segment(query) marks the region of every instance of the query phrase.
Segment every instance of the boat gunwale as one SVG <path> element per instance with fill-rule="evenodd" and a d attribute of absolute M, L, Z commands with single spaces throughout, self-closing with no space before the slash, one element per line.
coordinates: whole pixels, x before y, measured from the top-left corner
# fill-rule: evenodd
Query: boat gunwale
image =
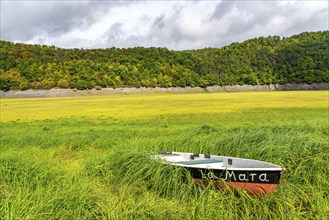
<path fill-rule="evenodd" d="M 238 171 L 280 171 L 282 172 L 286 170 L 284 167 L 279 165 L 264 161 L 251 159 L 235 157 L 227 156 L 215 155 L 211 155 L 209 156 L 216 157 L 220 157 L 226 159 L 235 159 L 253 162 L 258 162 L 265 163 L 269 165 L 274 167 L 269 167 L 263 168 L 265 167 L 253 168 L 233 167 L 227 167 L 209 168 L 209 170 Z M 166 160 L 163 160 L 164 158 L 160 158 L 164 161 L 163 162 L 163 163 L 170 164 L 176 166 L 189 168 L 204 169 L 208 169 L 206 168 L 199 167 L 195 166 L 198 164 L 189 165 L 183 164 L 179 164 L 180 161 L 174 162 Z M 171 154 L 177 154 L 181 156 L 186 155 L 193 155 L 193 153 L 183 152 L 178 152 L 172 151 Z M 159 155 L 165 155 L 160 153 L 159 153 Z"/>
<path fill-rule="evenodd" d="M 284 171 L 285 169 L 284 167 L 270 168 L 248 168 L 236 167 L 238 168 L 230 167 L 224 167 L 222 168 L 209 168 L 209 170 L 213 170 L 234 171 Z M 184 165 L 168 162 L 167 163 L 169 164 L 181 167 L 190 168 L 202 169 L 206 169 L 208 168 L 204 168 L 198 167 L 194 165 Z"/>

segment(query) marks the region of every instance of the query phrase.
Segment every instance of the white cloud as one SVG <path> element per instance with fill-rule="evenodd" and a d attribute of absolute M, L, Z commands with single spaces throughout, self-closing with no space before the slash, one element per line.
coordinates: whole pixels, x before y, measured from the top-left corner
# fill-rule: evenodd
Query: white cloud
<path fill-rule="evenodd" d="M 219 47 L 233 42 L 246 40 L 253 37 L 273 35 L 287 36 L 305 31 L 328 30 L 328 3 L 324 1 L 197 1 L 87 1 L 48 1 L 44 2 L 36 1 L 1 1 L 1 40 L 54 45 L 61 47 L 93 48 L 98 47 L 132 47 L 137 46 L 152 47 L 166 47 L 170 49 L 191 49 L 207 47 Z"/>

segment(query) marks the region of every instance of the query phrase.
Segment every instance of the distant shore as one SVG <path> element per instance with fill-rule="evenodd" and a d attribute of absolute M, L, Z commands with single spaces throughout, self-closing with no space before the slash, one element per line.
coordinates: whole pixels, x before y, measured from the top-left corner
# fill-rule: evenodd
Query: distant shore
<path fill-rule="evenodd" d="M 94 89 L 88 90 L 66 89 L 62 89 L 56 88 L 48 90 L 20 90 L 0 91 L 1 98 L 22 98 L 45 97 L 54 97 L 77 96 L 100 95 L 123 94 L 135 94 L 158 93 L 191 93 L 214 92 L 233 92 L 256 91 L 278 91 L 301 90 L 329 90 L 329 83 L 318 83 L 306 84 L 285 84 L 281 85 L 277 84 L 265 85 L 237 85 L 229 86 L 231 85 L 221 86 L 211 86 L 203 88 L 201 87 L 181 87 L 159 88 L 161 87 L 149 88 L 144 87 L 136 88 L 103 88 L 99 90 Z"/>

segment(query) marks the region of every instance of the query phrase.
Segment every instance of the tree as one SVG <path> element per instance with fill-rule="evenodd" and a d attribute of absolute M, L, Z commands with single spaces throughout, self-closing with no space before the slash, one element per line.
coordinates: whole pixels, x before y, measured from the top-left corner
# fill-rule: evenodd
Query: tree
<path fill-rule="evenodd" d="M 98 87 L 134 87 L 145 86 L 149 87 L 192 86 L 226 85 L 245 84 L 298 83 L 329 82 L 328 76 L 329 62 L 329 31 L 320 31 L 318 32 L 306 32 L 281 39 L 277 36 L 254 38 L 241 43 L 236 43 L 220 48 L 207 48 L 195 50 L 179 51 L 174 51 L 163 48 L 145 48 L 141 47 L 122 49 L 115 48 L 103 49 L 64 49 L 47 46 L 30 45 L 0 41 L 0 89 L 5 90 L 24 88 L 47 89 L 55 87 L 88 89 Z"/>
<path fill-rule="evenodd" d="M 57 82 L 57 86 L 61 88 L 68 88 L 69 86 L 69 84 L 66 79 L 61 79 Z"/>
<path fill-rule="evenodd" d="M 19 85 L 19 89 L 22 90 L 26 90 L 30 87 L 29 86 L 28 80 L 24 79 L 22 80 L 21 81 Z"/>

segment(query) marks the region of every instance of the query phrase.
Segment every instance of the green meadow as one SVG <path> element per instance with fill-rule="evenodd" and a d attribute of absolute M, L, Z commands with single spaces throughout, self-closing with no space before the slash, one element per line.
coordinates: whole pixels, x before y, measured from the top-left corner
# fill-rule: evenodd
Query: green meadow
<path fill-rule="evenodd" d="M 247 92 L 225 93 L 171 94 L 142 94 L 47 98 L 1 98 L 0 149 L 0 219 L 152 219 L 329 219 L 329 122 L 328 91 L 289 91 L 285 92 Z M 185 170 L 171 167 L 150 159 L 148 152 L 181 151 L 216 154 L 262 160 L 285 166 L 286 170 L 281 180 L 279 190 L 269 196 L 253 197 L 242 191 L 236 193 L 226 190 L 219 190 L 210 185 L 206 187 L 195 186 Z"/>

